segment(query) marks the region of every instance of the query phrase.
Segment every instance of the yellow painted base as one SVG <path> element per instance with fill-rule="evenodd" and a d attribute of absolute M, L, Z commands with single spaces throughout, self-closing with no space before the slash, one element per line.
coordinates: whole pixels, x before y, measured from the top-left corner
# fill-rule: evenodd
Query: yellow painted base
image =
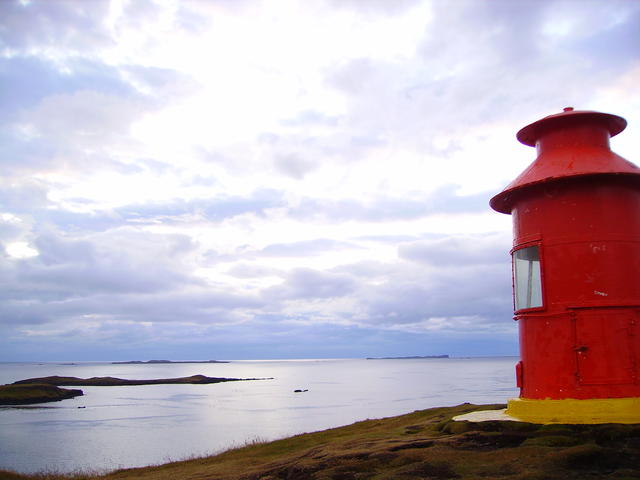
<path fill-rule="evenodd" d="M 569 399 L 555 400 L 547 399 L 543 400 L 518 398 L 509 400 L 506 414 L 526 422 L 548 424 L 554 423 L 575 424 L 623 423 L 628 424 L 640 423 L 640 397 L 633 397 L 629 398 L 593 399 Z"/>

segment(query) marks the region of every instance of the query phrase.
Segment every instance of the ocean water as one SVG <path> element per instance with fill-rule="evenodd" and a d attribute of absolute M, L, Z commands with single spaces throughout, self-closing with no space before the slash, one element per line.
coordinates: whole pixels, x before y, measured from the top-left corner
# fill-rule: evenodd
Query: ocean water
<path fill-rule="evenodd" d="M 119 365 L 104 363 L 53 364 L 0 363 L 0 385 L 27 378 L 53 375 L 82 377 L 105 376 L 133 379 L 169 378 L 201 374 L 209 376 L 243 378 L 270 377 L 274 379 L 204 385 L 166 385 L 103 387 L 80 387 L 86 395 L 64 401 L 25 407 L 0 407 L 0 467 L 26 473 L 46 471 L 68 472 L 81 470 L 102 471 L 155 464 L 218 452 L 256 440 L 268 440 L 345 425 L 364 419 L 388 417 L 431 407 L 456 405 L 462 403 L 502 403 L 517 395 L 513 370 L 517 359 L 513 357 L 478 358 L 367 360 L 359 359 L 335 360 L 235 361 L 225 364 L 136 364 Z M 294 389 L 308 389 L 303 393 L 294 393 Z"/>

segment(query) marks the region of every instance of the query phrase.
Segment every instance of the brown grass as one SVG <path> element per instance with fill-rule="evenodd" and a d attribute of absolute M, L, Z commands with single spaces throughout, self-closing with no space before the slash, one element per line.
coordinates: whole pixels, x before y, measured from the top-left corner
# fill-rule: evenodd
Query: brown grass
<path fill-rule="evenodd" d="M 574 479 L 640 479 L 640 425 L 543 426 L 524 423 L 499 421 L 478 423 L 452 422 L 450 417 L 475 410 L 500 407 L 464 404 L 456 407 L 430 409 L 392 418 L 359 422 L 349 426 L 302 435 L 267 443 L 258 442 L 214 456 L 143 468 L 120 470 L 104 475 L 75 474 L 71 475 L 23 476 L 0 471 L 0 479 L 15 480 L 151 480 L 366 480 L 399 479 L 498 479 L 519 480 Z"/>

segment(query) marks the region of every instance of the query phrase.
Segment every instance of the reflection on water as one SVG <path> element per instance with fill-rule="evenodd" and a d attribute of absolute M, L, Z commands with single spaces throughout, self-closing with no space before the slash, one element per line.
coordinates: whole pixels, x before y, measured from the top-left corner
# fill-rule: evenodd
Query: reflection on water
<path fill-rule="evenodd" d="M 169 378 L 199 374 L 222 377 L 275 377 L 271 380 L 195 385 L 161 385 L 102 387 L 81 387 L 85 395 L 53 404 L 0 408 L 0 467 L 26 472 L 47 470 L 70 471 L 79 469 L 104 470 L 161 463 L 191 456 L 211 454 L 257 438 L 266 440 L 348 424 L 359 420 L 397 415 L 425 408 L 463 403 L 501 403 L 517 395 L 513 378 L 514 358 L 453 359 L 273 361 L 241 361 L 224 364 L 170 364 L 118 365 L 91 363 L 66 365 L 44 364 L 0 364 L 0 385 L 27 378 L 53 375 L 82 377 L 109 376 L 132 379 Z M 308 392 L 293 393 L 298 388 Z"/>

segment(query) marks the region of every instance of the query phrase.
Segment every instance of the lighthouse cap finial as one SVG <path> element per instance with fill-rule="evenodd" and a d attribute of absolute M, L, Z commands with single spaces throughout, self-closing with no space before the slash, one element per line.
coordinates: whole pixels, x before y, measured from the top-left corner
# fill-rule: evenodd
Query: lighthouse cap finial
<path fill-rule="evenodd" d="M 607 142 L 600 141 L 598 148 L 592 148 L 587 155 L 580 155 L 580 161 L 568 161 L 574 154 L 566 154 L 566 149 L 561 148 L 540 150 L 539 155 L 534 162 L 501 192 L 493 197 L 490 202 L 491 207 L 498 212 L 510 214 L 519 192 L 538 184 L 546 184 L 572 177 L 614 175 L 618 177 L 624 175 L 640 186 L 640 168 L 611 151 Z M 570 146 L 569 151 L 575 146 L 575 141 L 565 141 L 577 132 L 572 126 L 581 125 L 596 133 L 596 137 L 602 139 L 606 133 L 603 129 L 607 129 L 611 137 L 623 131 L 627 124 L 625 119 L 616 115 L 592 111 L 570 110 L 566 111 L 545 117 L 525 127 L 518 132 L 517 137 L 520 142 L 529 146 L 536 146 L 539 138 L 550 132 L 561 132 L 565 140 L 562 144 Z M 578 130 L 579 135 L 584 135 L 584 130 Z M 592 151 L 597 150 L 597 155 Z M 584 144 L 584 138 L 580 141 Z"/>
<path fill-rule="evenodd" d="M 551 125 L 556 126 L 564 124 L 568 121 L 575 122 L 576 120 L 587 121 L 597 120 L 606 124 L 611 138 L 624 130 L 627 124 L 625 119 L 616 115 L 592 111 L 576 110 L 572 107 L 565 107 L 562 112 L 545 117 L 521 129 L 516 136 L 519 141 L 524 144 L 530 146 L 535 146 L 540 134 L 544 128 Z"/>

